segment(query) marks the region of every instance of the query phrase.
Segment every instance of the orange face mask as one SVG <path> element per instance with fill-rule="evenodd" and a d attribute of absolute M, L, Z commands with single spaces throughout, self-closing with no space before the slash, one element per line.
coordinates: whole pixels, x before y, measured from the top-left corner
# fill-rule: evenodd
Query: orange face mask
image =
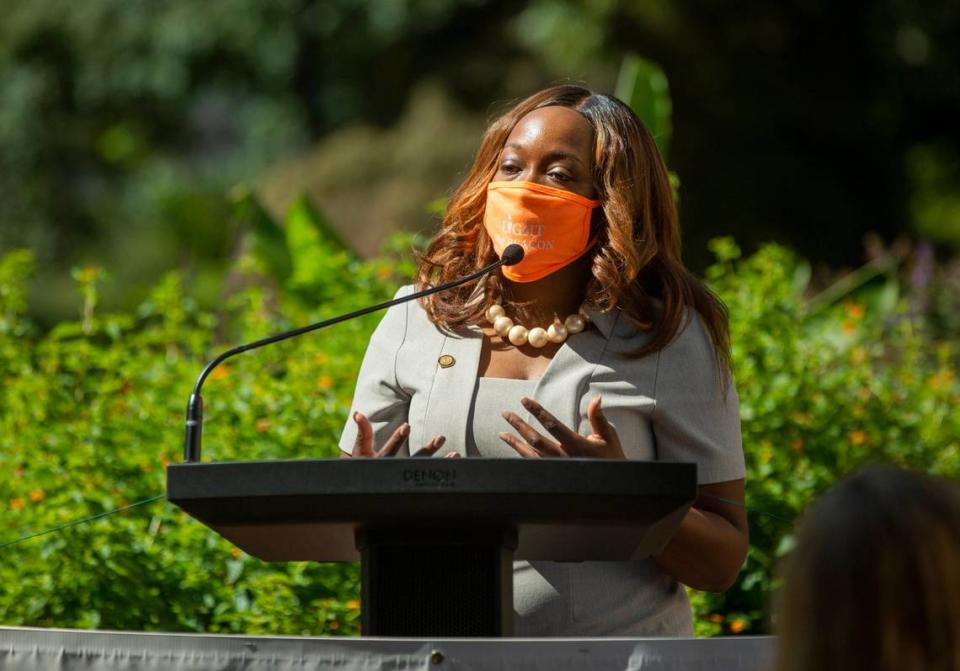
<path fill-rule="evenodd" d="M 566 190 L 529 182 L 498 181 L 488 184 L 484 225 L 499 256 L 509 244 L 520 244 L 526 253 L 519 264 L 501 267 L 504 277 L 517 282 L 531 282 L 542 278 L 567 265 L 581 256 L 592 246 L 589 236 L 592 210 L 602 203 L 598 200 L 592 200 Z"/>

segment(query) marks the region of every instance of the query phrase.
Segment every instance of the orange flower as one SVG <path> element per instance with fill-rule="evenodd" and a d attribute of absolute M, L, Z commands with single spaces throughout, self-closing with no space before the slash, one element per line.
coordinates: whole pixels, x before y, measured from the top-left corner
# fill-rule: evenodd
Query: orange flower
<path fill-rule="evenodd" d="M 709 615 L 708 620 L 713 623 L 718 624 L 722 623 L 724 620 L 724 615 L 717 613 Z"/>
<path fill-rule="evenodd" d="M 865 314 L 864 305 L 855 303 L 849 303 L 846 308 L 847 315 L 854 320 L 858 320 L 862 318 Z"/>
<path fill-rule="evenodd" d="M 328 628 L 332 630 L 338 630 L 340 626 L 339 622 L 335 621 L 330 621 L 328 624 Z"/>
<path fill-rule="evenodd" d="M 240 549 L 236 547 L 232 547 L 234 548 L 231 548 L 230 553 L 234 558 L 238 559 L 241 557 L 242 553 Z"/>
<path fill-rule="evenodd" d="M 15 498 L 10 501 L 10 505 L 11 509 L 18 510 L 24 508 L 24 503 L 22 499 L 18 498 Z"/>
<path fill-rule="evenodd" d="M 791 449 L 792 449 L 796 452 L 801 452 L 803 448 L 804 444 L 801 439 L 794 439 L 790 444 Z"/>
<path fill-rule="evenodd" d="M 91 265 L 76 270 L 74 276 L 77 281 L 88 284 L 97 280 L 101 273 L 102 269 L 96 265 Z"/>
<path fill-rule="evenodd" d="M 320 352 L 322 353 L 317 353 L 314 357 L 314 362 L 318 365 L 323 365 L 329 362 L 330 358 L 328 354 Z"/>
<path fill-rule="evenodd" d="M 324 376 L 320 377 L 317 384 L 321 389 L 328 390 L 332 388 L 333 384 L 333 379 L 329 376 Z"/>
<path fill-rule="evenodd" d="M 227 365 L 222 365 L 217 368 L 216 367 L 210 375 L 210 377 L 215 380 L 221 380 L 225 378 L 229 375 L 230 371 L 230 367 Z"/>
<path fill-rule="evenodd" d="M 360 602 L 357 600 L 348 600 L 345 604 L 346 608 L 350 610 L 356 610 L 360 608 Z"/>
<path fill-rule="evenodd" d="M 951 385 L 954 381 L 954 376 L 951 370 L 943 370 L 929 377 L 927 381 L 927 386 L 935 391 L 938 391 Z"/>
<path fill-rule="evenodd" d="M 256 421 L 255 427 L 257 431 L 261 433 L 265 432 L 269 429 L 270 425 L 270 421 L 265 418 L 261 418 Z"/>
<path fill-rule="evenodd" d="M 851 432 L 849 436 L 849 440 L 852 445 L 858 446 L 864 444 L 867 440 L 867 435 L 864 431 L 856 430 Z"/>
<path fill-rule="evenodd" d="M 29 497 L 31 501 L 36 502 L 42 501 L 45 497 L 45 493 L 41 488 L 37 488 L 30 492 Z"/>
<path fill-rule="evenodd" d="M 853 334 L 857 330 L 857 326 L 854 322 L 850 321 L 845 321 L 841 326 L 842 332 L 847 335 Z"/>
<path fill-rule="evenodd" d="M 739 634 L 746 629 L 746 623 L 742 620 L 738 618 L 732 621 L 729 625 L 729 630 L 734 634 Z"/>
<path fill-rule="evenodd" d="M 385 280 L 392 278 L 393 272 L 389 266 L 384 265 L 380 267 L 376 270 L 376 275 L 378 279 Z"/>

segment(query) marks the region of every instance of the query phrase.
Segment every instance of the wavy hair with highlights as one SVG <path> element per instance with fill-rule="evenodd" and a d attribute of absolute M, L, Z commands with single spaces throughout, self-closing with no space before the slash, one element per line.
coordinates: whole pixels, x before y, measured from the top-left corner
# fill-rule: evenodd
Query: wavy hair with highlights
<path fill-rule="evenodd" d="M 497 171 L 503 146 L 516 124 L 531 111 L 550 106 L 563 106 L 579 112 L 593 128 L 594 186 L 602 203 L 597 242 L 591 252 L 591 277 L 586 288 L 585 304 L 602 312 L 618 309 L 638 329 L 654 332 L 651 339 L 632 354 L 639 357 L 665 348 L 684 326 L 691 308 L 699 314 L 713 343 L 719 362 L 729 365 L 729 344 L 727 310 L 721 301 L 682 264 L 679 219 L 666 166 L 649 131 L 632 110 L 618 99 L 575 85 L 559 85 L 540 91 L 521 101 L 488 126 L 469 172 L 451 197 L 440 229 L 420 257 L 417 284 L 422 287 L 432 286 L 475 271 L 496 260 L 493 244 L 483 225 L 487 188 Z M 487 308 L 501 294 L 502 274 L 493 272 L 486 278 L 482 300 L 475 300 L 475 290 L 468 286 L 432 295 L 422 303 L 432 321 L 444 330 L 481 321 Z"/>

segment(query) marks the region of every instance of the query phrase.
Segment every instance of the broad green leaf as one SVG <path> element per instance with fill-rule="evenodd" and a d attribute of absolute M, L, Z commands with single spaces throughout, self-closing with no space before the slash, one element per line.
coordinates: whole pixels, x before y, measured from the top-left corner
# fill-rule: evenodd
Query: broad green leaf
<path fill-rule="evenodd" d="M 280 284 L 285 283 L 291 275 L 293 266 L 285 235 L 282 229 L 265 210 L 254 193 L 245 189 L 234 197 L 234 216 L 244 224 L 243 228 L 251 232 L 251 246 L 253 255 L 267 273 Z"/>
<path fill-rule="evenodd" d="M 672 105 L 667 77 L 660 66 L 634 54 L 629 54 L 624 59 L 619 72 L 615 93 L 616 97 L 626 103 L 640 117 L 651 133 L 662 155 L 667 158 L 672 134 Z"/>
<path fill-rule="evenodd" d="M 324 215 L 312 205 L 306 197 L 300 197 L 290 207 L 285 222 L 285 231 L 287 247 L 291 258 L 293 271 L 289 281 L 290 287 L 301 288 L 317 287 L 331 280 L 330 265 L 340 266 L 355 257 Z"/>

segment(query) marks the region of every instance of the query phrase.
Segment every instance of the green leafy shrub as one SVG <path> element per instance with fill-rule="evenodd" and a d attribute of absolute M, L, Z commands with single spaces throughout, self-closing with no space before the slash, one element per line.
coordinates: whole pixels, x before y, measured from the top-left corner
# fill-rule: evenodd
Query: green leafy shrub
<path fill-rule="evenodd" d="M 241 286 L 222 315 L 198 312 L 176 274 L 165 277 L 135 314 L 97 315 L 94 311 L 99 270 L 77 270 L 85 309 L 82 322 L 65 322 L 46 334 L 33 336 L 22 318 L 30 255 L 18 251 L 0 261 L 0 514 L 0 542 L 127 504 L 165 491 L 164 465 L 179 459 L 184 405 L 201 366 L 226 344 L 214 342 L 214 333 L 228 333 L 231 342 L 249 339 L 389 298 L 413 269 L 396 255 L 405 243 L 394 240 L 382 258 L 363 263 L 324 234 L 322 219 L 302 201 L 292 209 L 287 227 L 269 233 L 290 242 L 275 248 L 276 267 L 290 267 L 291 292 L 280 291 L 263 281 L 264 259 L 251 252 L 239 260 L 235 281 Z M 0 623 L 25 625 L 150 630 L 308 634 L 357 633 L 359 611 L 357 566 L 313 563 L 270 565 L 245 555 L 165 502 L 160 502 L 0 550 Z M 218 460 L 334 456 L 366 341 L 379 316 L 375 315 L 240 357 L 218 368 L 205 386 L 206 414 L 205 458 Z"/>
<path fill-rule="evenodd" d="M 869 462 L 885 461 L 956 477 L 960 475 L 960 389 L 956 377 L 957 350 L 951 342 L 934 342 L 922 320 L 912 316 L 911 306 L 900 298 L 896 278 L 867 287 L 815 313 L 803 296 L 810 270 L 786 249 L 771 244 L 746 260 L 731 240 L 722 238 L 711 243 L 719 262 L 709 269 L 707 280 L 729 306 L 734 370 L 738 390 L 747 467 L 747 504 L 750 509 L 751 541 L 748 559 L 736 586 L 723 595 L 694 594 L 698 634 L 710 635 L 723 632 L 764 633 L 770 629 L 766 615 L 775 581 L 775 565 L 792 546 L 792 522 L 810 500 L 848 472 Z"/>
<path fill-rule="evenodd" d="M 196 375 L 210 357 L 225 346 L 385 299 L 413 275 L 409 238 L 393 238 L 380 258 L 361 262 L 328 231 L 321 216 L 304 201 L 296 203 L 284 228 L 274 226 L 249 196 L 236 202 L 252 233 L 247 253 L 237 262 L 226 310 L 216 315 L 197 310 L 176 274 L 165 277 L 135 314 L 99 315 L 95 311 L 100 271 L 80 269 L 83 318 L 38 335 L 23 318 L 30 255 L 15 251 L 0 263 L 0 544 L 29 531 L 44 529 L 150 497 L 164 490 L 164 465 L 179 458 L 184 405 Z M 951 475 L 960 473 L 960 419 L 954 411 L 960 396 L 953 346 L 935 342 L 889 283 L 813 312 L 804 298 L 805 266 L 782 247 L 770 246 L 743 260 L 731 240 L 716 240 L 708 280 L 729 305 L 748 468 L 747 503 L 752 510 L 750 555 L 738 583 L 724 595 L 693 594 L 699 634 L 764 632 L 776 561 L 790 548 L 791 523 L 811 498 L 856 466 L 879 458 Z M 358 627 L 358 577 L 355 565 L 307 563 L 267 564 L 247 556 L 169 504 L 158 502 L 0 550 L 0 622 L 13 625 L 285 634 L 356 634 Z M 380 316 L 375 315 L 239 357 L 216 370 L 206 385 L 205 458 L 219 460 L 334 456 L 367 337 Z"/>

